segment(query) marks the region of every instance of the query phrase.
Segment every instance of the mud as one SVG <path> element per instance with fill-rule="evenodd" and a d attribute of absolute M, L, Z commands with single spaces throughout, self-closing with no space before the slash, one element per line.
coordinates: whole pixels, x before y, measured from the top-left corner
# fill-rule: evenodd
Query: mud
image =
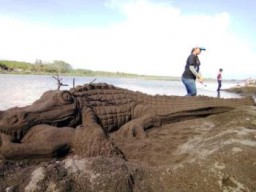
<path fill-rule="evenodd" d="M 82 158 L 71 153 L 67 156 L 62 158 L 13 161 L 0 160 L 0 191 L 101 191 L 160 192 L 205 192 L 256 192 L 256 106 L 241 106 L 233 110 L 218 114 L 175 122 L 151 129 L 147 131 L 147 136 L 143 138 L 127 138 L 121 137 L 117 134 L 110 134 L 110 139 L 124 152 L 126 159 L 98 157 L 92 158 Z M 236 93 L 246 92 L 246 95 L 254 95 L 254 90 L 239 87 L 239 90 L 235 89 Z"/>

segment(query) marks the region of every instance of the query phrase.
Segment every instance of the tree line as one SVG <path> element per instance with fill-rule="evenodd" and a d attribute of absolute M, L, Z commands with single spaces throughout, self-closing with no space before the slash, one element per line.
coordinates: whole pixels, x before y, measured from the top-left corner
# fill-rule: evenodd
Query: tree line
<path fill-rule="evenodd" d="M 38 59 L 33 63 L 18 61 L 0 60 L 0 73 L 9 73 L 30 74 L 50 74 L 71 75 L 75 75 L 77 76 L 81 75 L 88 76 L 104 76 L 125 77 L 142 77 L 145 75 L 140 75 L 127 73 L 119 72 L 94 71 L 86 69 L 73 69 L 73 67 L 68 63 L 64 61 L 60 60 L 56 60 L 52 62 L 45 62 L 39 59 Z"/>
<path fill-rule="evenodd" d="M 15 61 L 1 60 L 0 62 L 0 66 L 2 70 L 5 70 L 11 72 L 19 72 L 30 73 L 28 72 L 35 73 L 67 73 L 73 70 L 72 66 L 69 64 L 65 62 L 60 60 L 56 60 L 52 62 L 43 62 L 40 60 L 36 60 L 35 63 L 31 63 L 25 62 Z"/>
<path fill-rule="evenodd" d="M 176 80 L 180 78 L 178 77 L 158 76 L 150 75 L 134 74 L 130 73 L 118 72 L 96 71 L 94 71 L 87 69 L 73 69 L 73 67 L 68 63 L 64 61 L 60 60 L 55 60 L 52 62 L 46 62 L 39 59 L 38 59 L 33 63 L 19 61 L 1 60 L 0 61 L 0 73 L 5 73 L 26 74 L 51 74 L 56 75 L 56 74 L 60 75 L 79 76 L 84 76 L 97 77 L 101 76 L 106 77 L 116 77 L 139 78 L 155 80 Z"/>

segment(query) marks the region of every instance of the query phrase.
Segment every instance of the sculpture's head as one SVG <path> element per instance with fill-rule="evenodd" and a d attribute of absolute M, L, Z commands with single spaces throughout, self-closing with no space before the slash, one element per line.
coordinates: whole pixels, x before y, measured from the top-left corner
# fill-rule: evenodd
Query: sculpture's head
<path fill-rule="evenodd" d="M 33 126 L 39 124 L 46 124 L 53 125 L 57 127 L 69 126 L 74 127 L 79 123 L 80 119 L 80 115 L 78 107 L 78 102 L 69 91 L 55 91 L 51 90 L 44 93 L 39 100 L 36 101 L 32 104 L 28 106 L 22 107 L 17 107 L 11 108 L 5 111 L 0 111 L 0 132 L 11 135 L 18 139 L 22 138 L 25 133 Z"/>

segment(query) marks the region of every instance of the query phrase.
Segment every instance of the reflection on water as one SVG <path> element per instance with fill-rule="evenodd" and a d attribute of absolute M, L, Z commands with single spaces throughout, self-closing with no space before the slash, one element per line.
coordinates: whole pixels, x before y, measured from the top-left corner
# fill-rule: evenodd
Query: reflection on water
<path fill-rule="evenodd" d="M 217 91 L 217 98 L 221 98 L 221 94 L 220 91 Z"/>
<path fill-rule="evenodd" d="M 40 97 L 45 91 L 53 89 L 57 89 L 57 81 L 49 75 L 18 75 L 0 74 L 0 83 L 0 111 L 5 109 L 16 106 L 23 106 L 28 105 L 32 103 Z M 157 94 L 164 95 L 176 95 L 181 96 L 185 95 L 185 89 L 181 81 L 173 81 L 151 80 L 138 79 L 120 78 L 114 78 L 98 77 L 95 82 L 105 82 L 120 87 L 153 95 Z M 219 96 L 217 95 L 216 88 L 217 84 L 214 82 L 206 82 L 207 87 L 203 86 L 200 84 L 197 85 L 198 90 L 198 94 L 203 95 L 214 97 L 230 98 L 235 97 L 239 97 L 238 95 L 222 91 Z M 80 85 L 92 82 L 96 77 L 75 77 L 75 85 Z M 73 77 L 69 77 L 63 76 L 61 81 L 69 86 L 61 87 L 61 89 L 70 89 L 73 85 Z M 227 85 L 223 84 L 223 89 L 228 88 L 235 85 L 228 83 Z"/>

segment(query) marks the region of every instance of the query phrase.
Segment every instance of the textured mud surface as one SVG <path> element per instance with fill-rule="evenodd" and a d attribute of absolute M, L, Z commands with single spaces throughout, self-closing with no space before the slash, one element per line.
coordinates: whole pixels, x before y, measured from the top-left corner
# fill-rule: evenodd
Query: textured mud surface
<path fill-rule="evenodd" d="M 245 96 L 256 96 L 256 85 L 252 85 L 248 86 L 241 86 L 233 87 L 225 90 L 227 91 L 239 94 Z"/>
<path fill-rule="evenodd" d="M 219 192 L 252 192 L 256 191 L 256 106 L 240 106 L 233 110 L 200 118 L 188 119 L 149 129 L 146 137 L 139 138 L 124 137 L 114 132 L 109 135 L 110 139 L 114 142 L 116 146 L 122 150 L 125 155 L 126 161 L 120 158 L 108 157 L 91 157 L 87 158 L 81 157 L 73 153 L 61 158 L 24 160 L 14 161 L 0 159 L 0 191 L 103 191 L 156 192 L 160 191 L 167 192 L 196 192 L 200 191 Z"/>
<path fill-rule="evenodd" d="M 223 114 L 215 115 L 206 118 L 186 121 L 164 126 L 159 129 L 156 129 L 148 133 L 149 137 L 143 140 L 136 140 L 128 143 L 119 138 L 118 142 L 124 152 L 129 155 L 130 161 L 152 168 L 158 173 L 155 175 L 160 181 L 165 191 L 256 191 L 255 181 L 256 177 L 256 118 L 256 109 L 252 107 L 249 109 L 238 109 L 234 111 Z"/>

